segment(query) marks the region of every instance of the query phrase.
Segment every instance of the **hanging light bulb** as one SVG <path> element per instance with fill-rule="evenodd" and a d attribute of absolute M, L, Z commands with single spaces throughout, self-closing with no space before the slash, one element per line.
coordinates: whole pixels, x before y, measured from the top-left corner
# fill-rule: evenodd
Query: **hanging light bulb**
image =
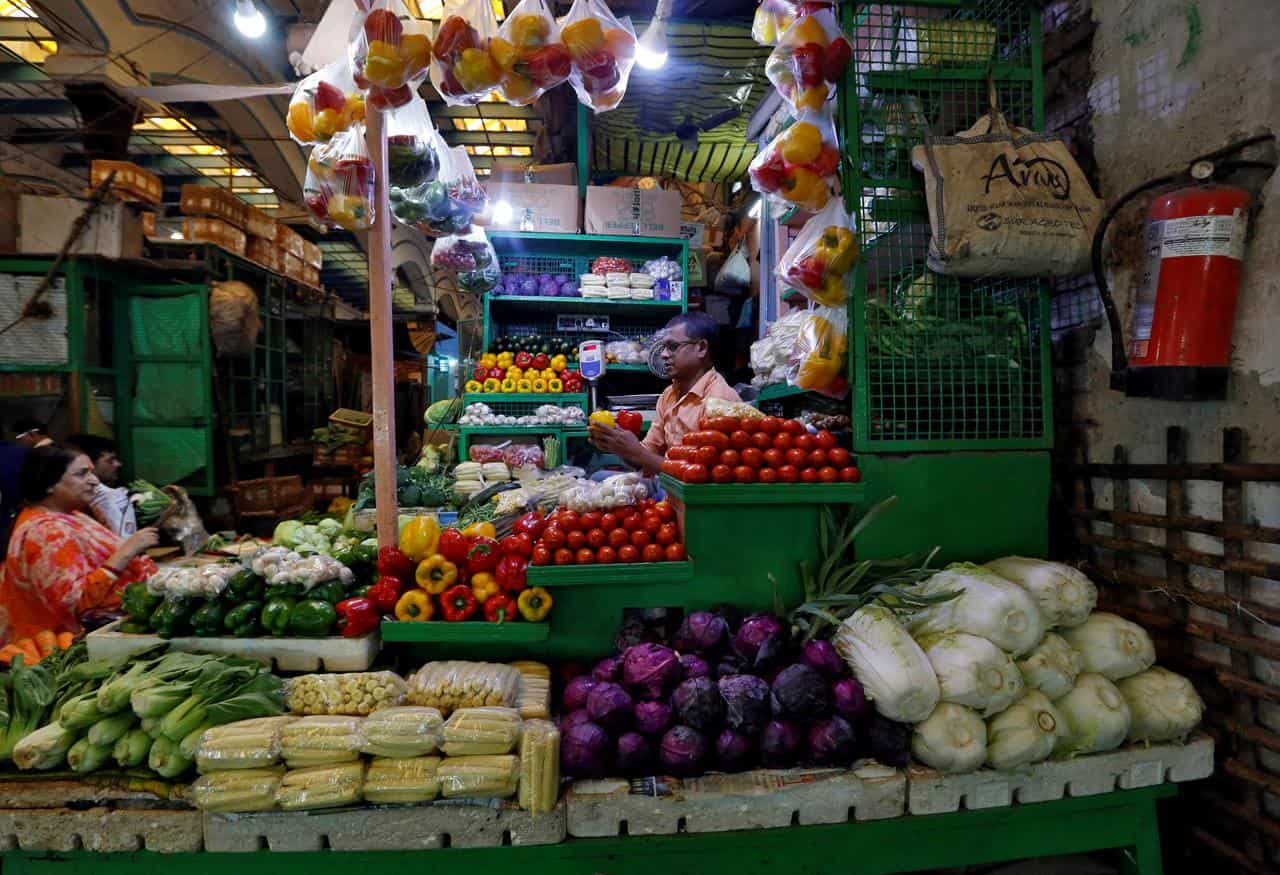
<path fill-rule="evenodd" d="M 236 0 L 236 8 L 234 16 L 234 21 L 241 34 L 250 39 L 256 39 L 262 36 L 266 31 L 266 21 L 263 15 L 256 7 L 253 0 Z"/>
<path fill-rule="evenodd" d="M 669 17 L 672 0 L 659 0 L 652 20 L 638 41 L 636 52 L 636 63 L 643 68 L 650 70 L 657 70 L 662 68 L 668 60 L 666 21 Z"/>

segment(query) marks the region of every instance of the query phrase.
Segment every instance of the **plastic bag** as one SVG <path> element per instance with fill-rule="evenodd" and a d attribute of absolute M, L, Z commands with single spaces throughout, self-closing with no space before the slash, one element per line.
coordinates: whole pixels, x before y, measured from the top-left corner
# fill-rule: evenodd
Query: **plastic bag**
<path fill-rule="evenodd" d="M 349 44 L 352 74 L 355 84 L 368 92 L 369 107 L 384 110 L 409 104 L 417 86 L 425 76 L 432 54 L 432 43 L 427 22 L 411 17 L 402 0 L 362 0 L 357 4 L 364 13 L 354 16 Z"/>
<path fill-rule="evenodd" d="M 778 40 L 796 18 L 798 4 L 788 0 L 761 0 L 753 18 L 752 37 L 758 45 L 771 46 L 777 44 Z"/>
<path fill-rule="evenodd" d="M 532 104 L 544 93 L 568 79 L 572 69 L 570 56 L 561 39 L 559 27 L 546 0 L 522 0 L 502 24 L 499 35 L 490 40 L 490 52 L 502 75 L 499 93 L 509 104 L 520 106 Z"/>
<path fill-rule="evenodd" d="M 377 804 L 406 804 L 432 801 L 440 792 L 438 772 L 442 759 L 437 756 L 424 756 L 412 758 L 374 758 L 366 769 L 362 795 L 366 801 Z"/>
<path fill-rule="evenodd" d="M 789 382 L 802 389 L 837 393 L 842 390 L 842 377 L 847 355 L 847 312 L 845 307 L 825 307 L 807 313 L 792 351 L 793 373 Z"/>
<path fill-rule="evenodd" d="M 745 292 L 750 285 L 751 275 L 750 264 L 747 256 L 745 238 L 735 246 L 735 248 L 718 271 L 714 284 L 714 291 L 721 294 L 739 295 Z"/>
<path fill-rule="evenodd" d="M 520 771 L 519 757 L 512 755 L 482 755 L 478 756 L 462 756 L 446 758 L 441 764 L 438 771 L 441 792 L 444 798 L 505 798 L 515 794 L 519 783 Z"/>
<path fill-rule="evenodd" d="M 354 123 L 365 121 L 365 97 L 358 89 L 353 79 L 348 58 L 343 56 L 303 79 L 295 90 L 289 104 L 286 121 L 291 137 L 302 146 L 327 143 L 336 134 L 346 130 Z"/>
<path fill-rule="evenodd" d="M 624 97 L 631 70 L 635 64 L 636 36 L 629 17 L 617 19 L 602 0 L 576 0 L 561 22 L 561 38 L 572 60 L 572 70 L 569 78 L 581 103 L 598 113 L 615 108 Z"/>
<path fill-rule="evenodd" d="M 843 306 L 847 300 L 852 272 L 860 257 L 860 249 L 850 216 L 844 210 L 841 198 L 830 199 L 826 207 L 808 220 L 780 260 L 776 273 L 781 281 L 821 305 L 831 307 Z"/>
<path fill-rule="evenodd" d="M 308 161 L 303 193 L 305 205 L 314 219 L 324 228 L 336 226 L 349 231 L 362 231 L 371 227 L 374 219 L 373 207 L 374 167 L 365 143 L 365 126 L 355 122 L 349 129 L 334 136 L 329 143 L 314 148 Z"/>
<path fill-rule="evenodd" d="M 328 716 L 308 716 L 297 720 L 282 728 L 280 736 L 280 751 L 290 768 L 300 768 L 331 765 L 357 760 L 364 742 L 361 719 L 356 717 Z"/>
<path fill-rule="evenodd" d="M 436 241 L 432 251 L 432 266 L 453 273 L 456 286 L 461 290 L 475 294 L 484 294 L 494 289 L 501 282 L 502 276 L 498 266 L 496 252 L 482 229 L 472 226 L 466 234 L 447 236 Z"/>
<path fill-rule="evenodd" d="M 439 710 L 431 707 L 411 706 L 381 708 L 365 719 L 363 752 L 380 757 L 417 757 L 433 752 L 438 746 L 444 720 Z"/>
<path fill-rule="evenodd" d="M 276 795 L 277 805 L 285 811 L 334 807 L 354 804 L 360 800 L 364 781 L 364 764 L 360 761 L 333 766 L 298 769 L 285 772 Z"/>
<path fill-rule="evenodd" d="M 473 444 L 468 449 L 468 460 L 474 462 L 485 463 L 504 462 L 504 447 L 500 446 L 481 444 Z"/>
<path fill-rule="evenodd" d="M 512 468 L 542 468 L 544 461 L 544 455 L 542 449 L 536 445 L 512 444 L 504 448 L 502 461 Z"/>
<path fill-rule="evenodd" d="M 217 772 L 205 775 L 190 785 L 190 795 L 198 809 L 209 812 L 248 812 L 267 811 L 273 809 L 284 772 L 282 768 L 257 768 L 233 771 Z"/>
<path fill-rule="evenodd" d="M 395 706 L 403 701 L 407 688 L 405 682 L 392 671 L 327 674 L 308 674 L 286 681 L 286 705 L 294 713 L 316 715 L 341 715 L 364 716 L 378 708 Z"/>
<path fill-rule="evenodd" d="M 229 770 L 255 769 L 273 765 L 279 760 L 281 753 L 281 735 L 284 727 L 298 718 L 290 716 L 246 720 L 211 728 L 202 735 L 195 757 L 198 770 L 202 773 Z"/>
<path fill-rule="evenodd" d="M 467 232 L 473 223 L 482 225 L 488 209 L 488 195 L 480 184 L 464 147 L 448 148 L 437 134 L 436 139 L 440 165 L 436 179 L 421 186 L 409 189 L 391 188 L 389 193 L 391 212 L 401 223 L 415 228 L 430 237 L 436 238 Z"/>
<path fill-rule="evenodd" d="M 816 112 L 802 110 L 790 126 L 779 133 L 752 161 L 748 169 L 753 189 L 775 200 L 813 212 L 823 209 L 830 199 L 833 187 L 838 184 L 838 174 L 841 158 L 830 106 Z"/>
<path fill-rule="evenodd" d="M 448 756 L 466 756 L 510 754 L 519 740 L 522 722 L 517 711 L 511 708 L 499 707 L 460 708 L 452 714 L 445 723 L 442 731 L 440 748 Z"/>
<path fill-rule="evenodd" d="M 852 57 L 851 44 L 840 31 L 834 12 L 823 10 L 796 19 L 781 35 L 765 66 L 766 75 L 793 111 L 818 110 L 835 95 L 836 87 Z"/>
<path fill-rule="evenodd" d="M 446 0 L 442 20 L 436 36 L 430 73 L 432 83 L 445 102 L 454 106 L 470 106 L 481 102 L 499 86 L 503 74 L 491 52 L 491 40 L 499 30 L 490 0 Z"/>
<path fill-rule="evenodd" d="M 415 188 L 436 179 L 440 166 L 440 140 L 436 134 L 425 103 L 415 94 L 413 100 L 405 106 L 389 113 L 386 122 L 388 150 L 388 181 L 390 186 L 401 188 Z"/>
<path fill-rule="evenodd" d="M 456 708 L 490 706 L 510 707 L 516 705 L 520 684 L 521 673 L 511 666 L 502 664 L 456 661 L 426 663 L 409 681 L 408 703 L 415 705 L 435 707 L 446 715 Z"/>

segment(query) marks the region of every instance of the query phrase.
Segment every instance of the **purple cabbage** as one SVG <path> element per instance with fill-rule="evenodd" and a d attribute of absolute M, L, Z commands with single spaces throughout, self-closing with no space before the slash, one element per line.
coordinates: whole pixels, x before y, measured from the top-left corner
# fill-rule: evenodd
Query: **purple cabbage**
<path fill-rule="evenodd" d="M 854 727 L 841 716 L 831 716 L 812 725 L 808 733 L 809 754 L 815 763 L 825 765 L 848 765 L 856 756 L 856 737 Z"/>
<path fill-rule="evenodd" d="M 623 733 L 618 737 L 615 750 L 615 766 L 624 775 L 637 775 L 645 773 L 652 763 L 653 752 L 651 743 L 645 736 L 633 731 Z"/>
<path fill-rule="evenodd" d="M 765 726 L 760 738 L 760 749 L 765 765 L 771 767 L 787 767 L 793 765 L 797 759 L 801 742 L 801 734 L 795 724 L 782 720 L 772 720 Z"/>
<path fill-rule="evenodd" d="M 536 296 L 538 293 L 538 284 L 536 280 L 532 278 L 526 278 L 521 282 L 520 291 L 520 295 L 531 296 Z"/>
<path fill-rule="evenodd" d="M 600 682 L 589 675 L 580 675 L 567 682 L 562 698 L 562 711 L 567 712 L 585 708 L 587 703 L 587 699 L 592 689 Z"/>
<path fill-rule="evenodd" d="M 635 727 L 641 733 L 657 736 L 662 734 L 670 724 L 672 716 L 672 709 L 667 703 L 660 701 L 642 701 L 634 707 Z"/>
<path fill-rule="evenodd" d="M 719 650 L 728 634 L 728 626 L 723 618 L 710 612 L 701 611 L 691 613 L 684 618 L 673 639 L 673 646 L 683 653 L 714 654 Z"/>
<path fill-rule="evenodd" d="M 684 681 L 678 685 L 671 697 L 672 708 L 677 721 L 704 733 L 711 733 L 718 729 L 725 719 L 725 703 L 719 692 L 716 682 L 707 677 L 695 677 Z"/>
<path fill-rule="evenodd" d="M 863 725 L 866 738 L 866 748 L 870 755 L 883 765 L 899 768 L 906 767 L 910 756 L 910 746 L 912 731 L 910 726 L 890 720 L 872 712 L 867 717 Z"/>
<path fill-rule="evenodd" d="M 584 707 L 570 712 L 562 716 L 560 720 L 560 729 L 562 734 L 574 726 L 584 723 L 591 722 L 590 715 Z"/>
<path fill-rule="evenodd" d="M 711 677 L 711 668 L 703 658 L 691 653 L 681 654 L 680 661 L 683 675 L 685 679 L 697 677 Z"/>
<path fill-rule="evenodd" d="M 844 678 L 834 682 L 831 686 L 831 700 L 833 708 L 837 714 L 846 718 L 852 718 L 859 717 L 867 711 L 868 705 L 864 690 L 861 684 L 854 678 Z"/>
<path fill-rule="evenodd" d="M 566 275 L 555 275 L 552 279 L 554 282 L 561 285 L 565 283 L 570 281 L 570 277 Z"/>
<path fill-rule="evenodd" d="M 743 660 L 735 655 L 731 654 L 725 654 L 720 660 L 715 667 L 715 676 L 719 679 L 742 674 L 745 668 Z"/>
<path fill-rule="evenodd" d="M 699 773 L 701 764 L 707 753 L 707 741 L 702 735 L 689 726 L 674 726 L 662 738 L 659 756 L 660 763 L 664 770 L 678 776 Z"/>
<path fill-rule="evenodd" d="M 746 770 L 751 766 L 754 754 L 754 745 L 752 740 L 749 736 L 725 727 L 717 737 L 715 745 L 716 760 L 720 769 L 726 772 L 733 772 Z"/>
<path fill-rule="evenodd" d="M 679 659 L 675 651 L 661 645 L 652 643 L 642 643 L 627 649 L 623 656 L 623 678 L 627 686 L 642 699 L 660 699 L 680 680 L 681 670 Z"/>
<path fill-rule="evenodd" d="M 817 720 L 826 714 L 829 708 L 827 682 L 813 669 L 802 663 L 796 663 L 781 670 L 772 683 L 770 697 L 773 714 L 777 717 L 803 722 Z"/>
<path fill-rule="evenodd" d="M 740 674 L 721 678 L 718 683 L 719 691 L 726 704 L 726 714 L 725 721 L 728 727 L 753 736 L 759 734 L 770 717 L 771 709 L 769 696 L 770 690 L 769 685 L 758 677 Z"/>
<path fill-rule="evenodd" d="M 801 661 L 829 679 L 838 678 L 847 670 L 844 662 L 830 642 L 826 640 L 814 640 L 805 644 L 801 656 Z"/>
<path fill-rule="evenodd" d="M 742 623 L 732 641 L 733 650 L 750 666 L 761 669 L 775 663 L 782 656 L 786 646 L 785 628 L 778 618 L 770 614 L 761 614 L 750 615 Z"/>
<path fill-rule="evenodd" d="M 579 297 L 579 288 L 577 283 L 573 281 L 567 281 L 560 284 L 558 292 L 558 297 Z"/>
<path fill-rule="evenodd" d="M 598 683 L 591 691 L 587 700 L 587 710 L 594 722 L 615 732 L 628 727 L 632 724 L 634 703 L 631 696 L 622 686 L 612 683 Z"/>
<path fill-rule="evenodd" d="M 609 657 L 596 663 L 590 675 L 599 682 L 620 682 L 622 678 L 622 659 L 618 657 Z"/>
<path fill-rule="evenodd" d="M 609 770 L 610 738 L 604 729 L 594 723 L 586 722 L 572 727 L 562 735 L 561 746 L 561 771 L 566 776 L 580 778 L 594 778 L 603 777 Z"/>

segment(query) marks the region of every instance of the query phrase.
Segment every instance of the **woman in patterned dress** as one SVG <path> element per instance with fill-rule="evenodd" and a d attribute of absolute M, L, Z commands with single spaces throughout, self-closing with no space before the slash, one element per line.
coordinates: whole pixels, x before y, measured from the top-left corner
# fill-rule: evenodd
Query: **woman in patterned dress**
<path fill-rule="evenodd" d="M 153 528 L 142 529 L 124 541 L 85 513 L 98 482 L 90 458 L 74 448 L 53 444 L 32 449 L 24 465 L 21 480 L 23 507 L 14 524 L 0 583 L 0 644 L 33 635 L 43 630 L 81 632 L 79 618 L 89 609 L 119 605 L 120 591 L 129 583 L 149 577 L 157 568 L 143 552 L 158 543 L 158 532 Z"/>

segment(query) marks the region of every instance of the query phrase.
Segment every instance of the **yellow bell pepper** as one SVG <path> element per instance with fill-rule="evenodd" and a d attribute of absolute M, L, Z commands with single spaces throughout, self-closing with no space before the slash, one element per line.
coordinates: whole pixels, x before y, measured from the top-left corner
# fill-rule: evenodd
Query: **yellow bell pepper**
<path fill-rule="evenodd" d="M 483 391 L 487 393 L 495 393 L 499 391 L 501 386 L 501 381 L 495 378 L 488 378 L 483 383 Z"/>
<path fill-rule="evenodd" d="M 524 377 L 524 372 L 519 368 L 514 366 L 506 369 L 506 379 L 511 380 L 519 380 Z"/>
<path fill-rule="evenodd" d="M 822 134 L 817 126 L 808 122 L 796 122 L 784 133 L 779 142 L 779 154 L 788 164 L 805 165 L 814 161 L 820 156 L 822 145 Z"/>
<path fill-rule="evenodd" d="M 484 602 L 497 593 L 501 590 L 494 575 L 488 572 L 481 572 L 472 576 L 470 581 L 473 592 L 478 602 Z"/>
<path fill-rule="evenodd" d="M 497 354 L 496 361 L 497 366 L 504 367 L 510 366 L 513 362 L 514 357 L 512 353 L 505 351 Z"/>
<path fill-rule="evenodd" d="M 837 329 L 829 319 L 814 314 L 804 332 L 812 346 L 800 363 L 795 380 L 796 386 L 808 390 L 823 389 L 832 385 L 844 367 L 847 349 L 846 333 Z"/>
<path fill-rule="evenodd" d="M 547 381 L 548 391 L 553 394 L 558 394 L 563 392 L 563 382 L 559 379 L 551 379 Z"/>
<path fill-rule="evenodd" d="M 782 197 L 788 201 L 810 211 L 815 212 L 826 206 L 830 196 L 830 192 L 826 181 L 816 173 L 804 167 L 795 167 L 789 179 L 783 181 Z"/>
<path fill-rule="evenodd" d="M 845 305 L 848 295 L 848 289 L 845 275 L 829 273 L 824 276 L 821 289 L 812 292 L 814 300 L 821 305 L 833 307 Z"/>
<path fill-rule="evenodd" d="M 516 392 L 516 380 L 509 377 L 501 381 L 500 390 L 503 393 L 511 394 Z"/>
<path fill-rule="evenodd" d="M 784 44 L 790 46 L 797 46 L 809 43 L 815 43 L 824 48 L 829 45 L 830 40 L 819 19 L 812 16 L 805 16 L 786 36 Z"/>
<path fill-rule="evenodd" d="M 517 381 L 517 393 L 529 393 L 533 391 L 532 386 L 532 381 L 529 379 L 521 379 Z"/>
<path fill-rule="evenodd" d="M 430 63 L 432 46 L 430 38 L 425 33 L 406 33 L 401 36 L 398 55 L 404 61 L 407 73 L 410 77 L 422 71 Z"/>
<path fill-rule="evenodd" d="M 483 385 L 481 382 L 474 380 L 468 380 L 464 387 L 464 392 L 469 393 L 478 393 L 483 391 Z"/>
<path fill-rule="evenodd" d="M 514 70 L 520 56 L 512 43 L 501 37 L 495 36 L 489 40 L 489 52 L 493 61 L 499 69 L 505 73 L 510 73 Z"/>
<path fill-rule="evenodd" d="M 828 97 L 828 88 L 823 85 L 818 87 L 801 89 L 796 96 L 794 103 L 797 109 L 807 109 L 815 112 L 821 109 Z"/>
<path fill-rule="evenodd" d="M 330 198 L 327 209 L 327 217 L 345 230 L 354 231 L 367 229 L 371 214 L 370 206 L 365 198 L 359 195 L 335 194 Z"/>
<path fill-rule="evenodd" d="M 825 228 L 815 247 L 815 253 L 819 260 L 825 264 L 827 273 L 841 275 L 848 273 L 856 262 L 860 252 L 857 240 L 849 228 L 833 225 Z"/>
<path fill-rule="evenodd" d="M 290 105 L 287 116 L 287 127 L 296 139 L 305 143 L 316 141 L 315 122 L 314 115 L 310 106 L 307 102 L 298 102 Z"/>
<path fill-rule="evenodd" d="M 366 118 L 366 109 L 363 95 L 356 93 L 348 95 L 342 115 L 342 125 L 344 130 L 354 123 L 359 122 L 364 122 Z"/>
<path fill-rule="evenodd" d="M 485 353 L 479 358 L 478 366 L 488 369 L 498 366 L 498 356 L 492 353 Z"/>
<path fill-rule="evenodd" d="M 401 595 L 395 606 L 395 615 L 398 620 L 408 622 L 430 621 L 434 613 L 434 606 L 430 597 L 426 592 L 420 589 L 411 589 Z"/>
<path fill-rule="evenodd" d="M 371 83 L 384 88 L 393 89 L 399 88 L 404 84 L 406 63 L 397 55 L 397 47 L 380 40 L 373 40 L 369 42 L 362 75 Z"/>
<path fill-rule="evenodd" d="M 539 375 L 544 381 L 559 378 L 559 372 L 549 367 L 542 370 Z"/>
<path fill-rule="evenodd" d="M 423 590 L 432 595 L 438 595 L 458 581 L 458 569 L 456 565 L 448 560 L 442 555 L 436 554 L 419 563 L 415 571 L 415 583 Z"/>
<path fill-rule="evenodd" d="M 616 420 L 614 414 L 608 410 L 597 410 L 590 414 L 589 419 L 589 424 L 596 424 L 612 428 L 616 427 Z"/>
<path fill-rule="evenodd" d="M 328 140 L 341 129 L 342 115 L 335 109 L 328 108 L 321 111 L 315 116 L 313 129 L 315 138 L 324 141 Z"/>
<path fill-rule="evenodd" d="M 550 360 L 549 366 L 551 370 L 558 374 L 567 368 L 567 357 L 561 354 L 559 354 L 552 357 Z"/>
<path fill-rule="evenodd" d="M 399 548 L 413 562 L 420 562 L 435 554 L 440 536 L 440 527 L 435 517 L 422 515 L 416 517 L 405 525 L 400 534 Z"/>
<path fill-rule="evenodd" d="M 546 618 L 554 603 L 550 594 L 544 587 L 536 586 L 522 591 L 518 598 L 517 605 L 521 615 L 527 622 L 538 622 Z"/>
<path fill-rule="evenodd" d="M 496 537 L 496 528 L 492 523 L 485 521 L 481 521 L 472 524 L 463 529 L 463 535 L 469 538 L 474 538 L 483 537 L 492 539 Z"/>
<path fill-rule="evenodd" d="M 505 75 L 502 81 L 502 96 L 507 102 L 519 105 L 526 105 L 535 99 L 539 91 L 538 87 L 531 79 L 510 71 Z"/>
<path fill-rule="evenodd" d="M 563 28 L 561 32 L 562 41 L 572 57 L 576 60 L 580 59 L 603 48 L 606 43 L 604 33 L 599 20 L 592 18 L 583 18 Z"/>
<path fill-rule="evenodd" d="M 531 391 L 536 394 L 542 394 L 547 392 L 547 381 L 541 378 L 539 378 L 532 381 L 531 386 Z"/>
<path fill-rule="evenodd" d="M 467 93 L 477 93 L 491 89 L 497 85 L 501 79 L 501 71 L 488 52 L 480 49 L 471 48 L 463 50 L 452 70 L 458 83 Z"/>
<path fill-rule="evenodd" d="M 550 21 L 540 15 L 526 13 L 514 17 L 510 22 L 510 33 L 512 41 L 516 46 L 528 48 L 535 48 L 543 46 L 551 35 Z"/>

